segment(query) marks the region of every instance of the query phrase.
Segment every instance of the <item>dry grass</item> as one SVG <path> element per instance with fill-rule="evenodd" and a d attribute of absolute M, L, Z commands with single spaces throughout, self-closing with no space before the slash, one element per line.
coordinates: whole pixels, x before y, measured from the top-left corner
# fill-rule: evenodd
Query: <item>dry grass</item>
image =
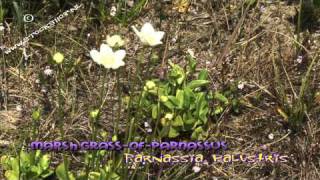
<path fill-rule="evenodd" d="M 320 33 L 304 31 L 302 35 L 303 39 L 301 44 L 303 51 L 296 52 L 295 27 L 290 21 L 295 15 L 296 4 L 289 5 L 284 2 L 265 3 L 261 1 L 253 8 L 246 10 L 241 2 L 232 0 L 227 2 L 207 1 L 203 4 L 199 1 L 192 1 L 189 11 L 185 14 L 172 10 L 172 3 L 159 3 L 150 1 L 138 18 L 127 26 L 107 23 L 103 26 L 99 26 L 93 22 L 88 23 L 88 17 L 84 9 L 65 19 L 55 28 L 41 34 L 27 46 L 25 50 L 30 57 L 24 60 L 23 50 L 16 50 L 12 53 L 2 57 L 1 80 L 1 93 L 5 96 L 1 98 L 0 124 L 5 126 L 1 128 L 0 140 L 8 140 L 21 139 L 23 134 L 14 134 L 17 120 L 24 122 L 16 128 L 26 128 L 31 121 L 31 110 L 38 106 L 44 107 L 44 114 L 40 128 L 40 135 L 39 140 L 59 140 L 55 114 L 57 102 L 56 98 L 57 90 L 55 76 L 47 77 L 43 74 L 44 69 L 49 65 L 47 60 L 50 56 L 49 51 L 56 49 L 63 52 L 66 56 L 66 63 L 78 62 L 69 73 L 77 76 L 66 76 L 69 91 L 64 93 L 65 103 L 65 124 L 64 128 L 67 140 L 80 141 L 90 138 L 90 129 L 88 117 L 88 111 L 97 103 L 103 75 L 93 63 L 88 55 L 88 50 L 97 47 L 108 34 L 119 33 L 127 37 L 127 43 L 128 58 L 133 59 L 136 53 L 137 39 L 129 28 L 131 24 L 140 24 L 149 20 L 168 34 L 166 40 L 167 52 L 163 58 L 165 64 L 168 59 L 178 63 L 184 59 L 187 49 L 192 49 L 200 64 L 199 68 L 205 68 L 209 70 L 212 83 L 211 90 L 222 89 L 229 84 L 238 80 L 245 81 L 245 87 L 239 92 L 242 103 L 241 113 L 236 115 L 228 107 L 218 120 L 213 122 L 210 131 L 212 135 L 211 140 L 219 139 L 227 141 L 229 148 L 225 153 L 243 153 L 248 154 L 277 152 L 290 156 L 289 162 L 276 164 L 264 163 L 249 164 L 245 163 L 219 164 L 203 165 L 199 178 L 204 179 L 215 177 L 225 179 L 304 179 L 311 180 L 320 178 L 320 136 L 319 101 L 314 100 L 308 113 L 306 121 L 298 132 L 289 128 L 288 121 L 276 110 L 282 106 L 278 86 L 275 78 L 273 61 L 277 62 L 280 72 L 280 76 L 285 94 L 291 103 L 299 91 L 301 80 L 311 60 L 319 51 Z M 111 74 L 107 81 L 106 103 L 100 123 L 101 128 L 105 131 L 110 132 L 112 122 L 117 113 L 117 97 L 115 93 L 115 80 Z M 318 60 L 313 69 L 309 88 L 309 92 L 320 92 L 320 65 Z M 10 32 L 4 37 L 6 46 L 13 45 L 21 35 L 12 28 Z M 127 77 L 134 76 L 134 62 L 128 62 L 125 71 Z M 43 22 L 29 23 L 27 27 L 29 33 L 36 27 Z M 160 22 L 157 6 L 161 6 L 161 13 L 166 18 Z M 124 133 L 126 121 L 124 116 L 121 128 Z M 17 105 L 22 105 L 22 113 L 15 110 Z M 302 64 L 296 61 L 299 55 L 303 56 Z M 130 84 L 130 79 L 122 79 L 124 85 Z M 10 137 L 2 130 L 10 129 Z M 268 139 L 269 134 L 274 134 L 274 139 Z M 161 66 L 160 61 L 155 69 Z M 158 50 L 165 51 L 164 47 Z M 90 36 L 85 35 L 90 32 Z M 156 76 L 155 72 L 151 74 Z"/>

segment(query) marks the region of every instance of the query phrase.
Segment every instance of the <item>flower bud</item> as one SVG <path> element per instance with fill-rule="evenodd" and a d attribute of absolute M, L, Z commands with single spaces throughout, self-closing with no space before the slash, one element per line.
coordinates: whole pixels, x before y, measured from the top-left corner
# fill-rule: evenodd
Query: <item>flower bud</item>
<path fill-rule="evenodd" d="M 90 118 L 95 119 L 98 117 L 99 113 L 99 109 L 96 109 L 90 112 Z"/>
<path fill-rule="evenodd" d="M 155 88 L 156 86 L 156 84 L 152 81 L 147 81 L 146 84 L 146 88 L 149 90 L 151 90 Z"/>
<path fill-rule="evenodd" d="M 173 118 L 173 114 L 172 113 L 168 113 L 165 115 L 165 119 L 170 120 L 174 119 Z"/>
<path fill-rule="evenodd" d="M 64 59 L 64 55 L 62 53 L 58 52 L 53 55 L 53 59 L 57 64 L 61 64 L 62 63 Z"/>
<path fill-rule="evenodd" d="M 164 103 L 168 101 L 168 97 L 166 96 L 160 96 L 160 101 Z"/>

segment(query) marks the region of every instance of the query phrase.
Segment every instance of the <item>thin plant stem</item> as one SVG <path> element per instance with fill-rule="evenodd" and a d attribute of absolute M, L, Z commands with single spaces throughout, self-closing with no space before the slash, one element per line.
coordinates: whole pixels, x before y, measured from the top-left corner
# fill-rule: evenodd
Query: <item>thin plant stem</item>
<path fill-rule="evenodd" d="M 300 8 L 298 16 L 297 29 L 297 42 L 300 42 L 300 38 L 301 26 L 302 13 L 303 7 L 303 0 L 300 0 L 299 7 Z M 297 50 L 299 51 L 300 50 L 300 46 L 297 46 Z"/>
<path fill-rule="evenodd" d="M 63 70 L 62 66 L 59 66 L 58 71 L 58 105 L 59 103 L 58 114 L 59 122 L 58 124 L 62 141 L 63 141 L 65 137 L 64 136 L 64 131 L 63 127 L 64 121 L 63 122 L 64 116 L 64 115 L 63 111 L 64 107 L 62 91 L 63 89 L 62 84 L 65 82 L 63 78 L 64 76 L 62 74 Z M 64 169 L 67 170 L 67 157 L 64 152 L 63 155 L 63 157 Z M 66 179 L 69 180 L 68 172 L 66 171 L 64 172 L 67 173 L 64 175 L 68 178 Z"/>

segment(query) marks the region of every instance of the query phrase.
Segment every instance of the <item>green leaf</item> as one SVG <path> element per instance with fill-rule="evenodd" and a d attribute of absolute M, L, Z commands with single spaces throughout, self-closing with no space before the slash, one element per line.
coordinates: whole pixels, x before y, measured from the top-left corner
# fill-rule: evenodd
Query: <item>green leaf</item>
<path fill-rule="evenodd" d="M 180 115 L 176 116 L 176 117 L 172 123 L 172 126 L 176 127 L 180 126 L 184 126 L 182 125 L 184 124 L 182 119 Z"/>
<path fill-rule="evenodd" d="M 183 108 L 184 102 L 184 91 L 180 90 L 179 88 L 176 93 L 176 98 L 178 101 L 178 106 L 181 110 Z"/>
<path fill-rule="evenodd" d="M 48 154 L 44 155 L 40 158 L 40 159 L 39 163 L 41 168 L 43 169 L 41 170 L 45 170 L 49 168 L 50 160 L 50 155 Z"/>
<path fill-rule="evenodd" d="M 198 76 L 198 80 L 207 80 L 208 78 L 208 71 L 204 69 L 202 70 L 201 70 Z"/>
<path fill-rule="evenodd" d="M 189 109 L 190 104 L 192 103 L 191 101 L 194 96 L 194 94 L 191 89 L 187 88 L 185 88 L 184 91 L 184 107 Z"/>
<path fill-rule="evenodd" d="M 168 136 L 170 137 L 168 138 L 174 138 L 178 136 L 179 134 L 179 133 L 175 128 L 171 127 L 170 127 Z"/>
<path fill-rule="evenodd" d="M 221 114 L 224 110 L 221 106 L 217 106 L 214 110 L 213 114 L 214 112 L 214 116 L 215 115 Z"/>
<path fill-rule="evenodd" d="M 67 160 L 66 165 L 67 170 L 66 168 L 65 170 L 65 165 L 66 164 L 62 163 L 56 168 L 56 174 L 59 180 L 75 180 L 75 179 L 74 175 L 70 172 L 68 171 L 69 163 Z"/>
<path fill-rule="evenodd" d="M 169 62 L 169 63 L 172 68 L 169 73 L 169 77 L 171 78 L 171 82 L 175 85 L 175 82 L 178 83 L 179 85 L 182 84 L 182 83 L 185 79 L 185 73 L 183 69 L 184 68 L 182 68 L 178 65 L 174 64 L 171 62 Z M 174 82 L 172 82 L 173 80 Z"/>
<path fill-rule="evenodd" d="M 112 180 L 119 180 L 120 178 L 120 177 L 117 173 L 113 172 L 112 171 L 111 175 L 110 175 Z"/>
<path fill-rule="evenodd" d="M 12 158 L 11 163 L 10 161 L 11 165 L 11 168 L 14 172 L 15 174 L 19 174 L 20 170 L 19 162 L 18 158 Z"/>
<path fill-rule="evenodd" d="M 20 166 L 25 167 L 30 167 L 31 165 L 31 158 L 30 154 L 25 152 L 26 151 L 21 150 L 20 155 L 20 164 L 21 162 Z"/>
<path fill-rule="evenodd" d="M 42 172 L 41 177 L 45 179 L 46 178 L 50 176 L 54 173 L 54 171 L 50 169 L 49 170 L 47 169 L 46 171 Z"/>
<path fill-rule="evenodd" d="M 225 103 L 226 104 L 230 103 L 229 102 L 227 98 L 228 97 L 226 97 L 222 94 L 218 92 L 215 92 L 214 98 L 220 101 L 221 102 Z"/>
<path fill-rule="evenodd" d="M 168 96 L 168 98 L 172 103 L 173 104 L 176 106 L 179 106 L 179 100 L 174 96 Z"/>
<path fill-rule="evenodd" d="M 95 180 L 99 179 L 101 175 L 100 172 L 90 172 L 88 176 L 88 179 L 91 180 Z"/>
<path fill-rule="evenodd" d="M 31 171 L 35 173 L 35 174 L 39 176 L 40 174 L 41 176 L 42 171 L 41 167 L 33 165 L 32 167 L 31 165 Z"/>
<path fill-rule="evenodd" d="M 174 104 L 170 101 L 169 100 L 163 103 L 163 104 L 171 110 L 173 110 L 175 108 Z"/>
<path fill-rule="evenodd" d="M 197 62 L 192 56 L 188 55 L 187 57 L 188 63 L 188 71 L 191 73 L 193 73 L 195 70 Z"/>
<path fill-rule="evenodd" d="M 208 85 L 210 81 L 204 80 L 195 80 L 191 81 L 191 82 L 187 84 L 187 88 L 194 89 L 199 87 Z"/>
<path fill-rule="evenodd" d="M 203 128 L 200 126 L 201 127 L 197 127 L 194 131 L 191 136 L 192 139 L 198 139 L 200 135 L 204 132 Z"/>
<path fill-rule="evenodd" d="M 157 119 L 158 115 L 158 109 L 157 105 L 153 104 L 152 107 L 152 117 L 153 119 Z"/>
<path fill-rule="evenodd" d="M 16 172 L 12 170 L 7 170 L 5 173 L 5 178 L 6 176 L 7 180 L 19 180 L 19 172 Z"/>

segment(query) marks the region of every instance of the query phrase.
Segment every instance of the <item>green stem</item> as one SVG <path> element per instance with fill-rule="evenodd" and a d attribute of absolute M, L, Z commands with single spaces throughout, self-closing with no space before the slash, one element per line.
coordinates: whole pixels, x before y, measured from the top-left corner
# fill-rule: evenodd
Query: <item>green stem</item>
<path fill-rule="evenodd" d="M 116 73 L 117 83 L 117 87 L 118 103 L 119 108 L 118 106 L 118 108 L 117 119 L 115 123 L 115 127 L 114 132 L 117 137 L 118 133 L 119 123 L 121 117 L 122 103 L 121 89 L 121 85 L 120 78 L 121 71 L 119 68 Z"/>
<path fill-rule="evenodd" d="M 300 0 L 299 8 L 300 8 L 298 16 L 297 29 L 297 42 L 300 43 L 300 39 L 301 25 L 302 14 L 303 8 L 303 0 Z M 299 52 L 300 49 L 300 45 L 297 45 L 298 49 Z"/>
<path fill-rule="evenodd" d="M 97 141 L 97 133 L 98 135 L 97 127 L 100 117 L 100 113 L 103 108 L 104 104 L 104 103 L 105 85 L 108 73 L 108 71 L 104 69 L 103 68 L 104 73 L 103 80 L 102 78 L 102 83 L 100 91 L 99 111 L 97 117 L 91 119 L 92 132 L 92 136 L 91 137 L 92 141 Z M 92 157 L 89 161 L 89 166 L 87 169 L 87 177 L 88 175 L 90 166 L 93 169 L 95 169 L 95 163 L 98 151 L 92 151 Z"/>
<path fill-rule="evenodd" d="M 63 90 L 62 86 L 63 82 L 65 82 L 63 78 L 65 77 L 62 75 L 63 69 L 61 65 L 58 70 L 58 105 L 59 103 L 58 114 L 59 122 L 58 124 L 62 141 L 64 141 L 64 131 L 63 127 L 64 123 L 63 118 L 64 120 L 64 115 L 63 111 L 64 109 L 63 96 L 61 92 Z M 66 174 L 64 175 L 68 178 L 66 179 L 69 180 L 68 172 L 67 169 L 68 169 L 67 164 L 67 157 L 64 152 L 63 155 L 63 160 L 65 172 Z"/>

